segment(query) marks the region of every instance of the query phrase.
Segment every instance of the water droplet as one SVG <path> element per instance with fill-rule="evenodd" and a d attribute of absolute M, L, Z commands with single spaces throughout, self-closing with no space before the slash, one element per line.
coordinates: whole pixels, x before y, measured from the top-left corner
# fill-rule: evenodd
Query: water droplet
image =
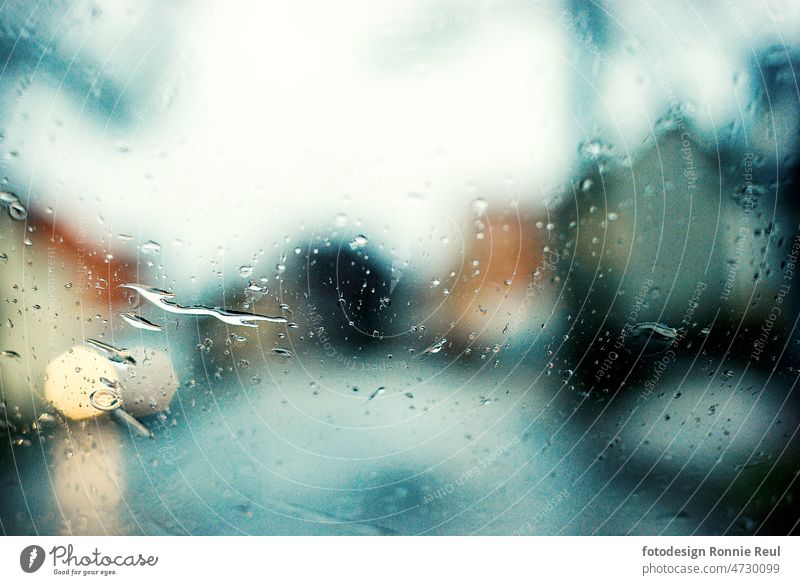
<path fill-rule="evenodd" d="M 367 237 L 363 235 L 356 235 L 353 239 L 349 244 L 350 248 L 353 250 L 359 249 L 364 247 L 367 245 L 368 241 Z"/>
<path fill-rule="evenodd" d="M 0 191 L 0 205 L 9 205 L 15 203 L 19 201 L 19 199 L 17 195 L 11 192 L 7 191 Z"/>
<path fill-rule="evenodd" d="M 276 347 L 271 350 L 272 355 L 278 356 L 284 358 L 289 358 L 293 357 L 292 352 L 287 349 L 279 347 Z"/>
<path fill-rule="evenodd" d="M 99 378 L 100 382 L 108 387 L 118 391 L 120 391 L 121 387 L 120 383 L 118 381 L 109 379 L 101 375 Z"/>
<path fill-rule="evenodd" d="M 151 240 L 142 244 L 140 247 L 141 252 L 145 255 L 153 255 L 160 254 L 161 250 L 161 246 L 156 242 Z"/>
<path fill-rule="evenodd" d="M 109 388 L 104 388 L 93 391 L 89 396 L 89 400 L 93 407 L 102 411 L 109 412 L 122 407 L 122 399 L 119 393 L 115 389 Z"/>
<path fill-rule="evenodd" d="M 262 286 L 255 282 L 251 281 L 245 290 L 252 293 L 265 293 L 269 290 L 266 287 Z"/>
<path fill-rule="evenodd" d="M 111 411 L 112 416 L 119 422 L 126 426 L 131 431 L 144 438 L 153 438 L 153 433 L 141 422 L 129 413 L 124 408 L 120 407 Z"/>
<path fill-rule="evenodd" d="M 93 339 L 87 339 L 86 343 L 98 349 L 111 361 L 116 363 L 135 366 L 136 365 L 136 361 L 127 349 L 119 349 L 100 341 Z"/>
<path fill-rule="evenodd" d="M 26 207 L 22 203 L 18 202 L 14 202 L 9 205 L 8 212 L 9 216 L 13 219 L 17 221 L 23 221 L 28 218 L 28 213 Z"/>
<path fill-rule="evenodd" d="M 256 327 L 258 321 L 277 323 L 286 323 L 287 319 L 283 317 L 268 316 L 250 313 L 211 308 L 199 305 L 187 306 L 181 306 L 174 301 L 175 294 L 152 287 L 129 283 L 120 286 L 136 291 L 149 302 L 168 312 L 187 315 L 210 316 L 228 324 L 241 326 Z"/>
<path fill-rule="evenodd" d="M 378 396 L 384 393 L 385 389 L 386 388 L 382 386 L 377 389 L 368 397 L 367 401 L 371 401 L 372 400 Z"/>
<path fill-rule="evenodd" d="M 119 316 L 126 322 L 136 328 L 151 331 L 163 331 L 163 327 L 133 313 L 124 313 Z"/>
<path fill-rule="evenodd" d="M 254 268 L 252 265 L 244 265 L 239 268 L 239 275 L 244 278 L 246 278 L 252 276 Z"/>
<path fill-rule="evenodd" d="M 0 191 L 0 206 L 6 206 L 9 216 L 13 219 L 19 221 L 23 220 L 27 218 L 27 210 L 25 206 L 21 204 L 18 197 L 13 193 L 5 191 Z"/>
<path fill-rule="evenodd" d="M 646 347 L 645 355 L 650 355 L 665 351 L 677 340 L 678 332 L 676 329 L 660 323 L 654 322 L 644 322 L 636 325 L 631 328 L 628 337 L 631 343 L 630 351 L 638 352 Z"/>
<path fill-rule="evenodd" d="M 473 200 L 471 204 L 471 208 L 474 213 L 478 215 L 485 213 L 488 208 L 488 203 L 484 198 L 480 198 L 480 197 Z"/>
<path fill-rule="evenodd" d="M 436 342 L 427 348 L 421 355 L 431 355 L 439 353 L 443 349 L 445 344 L 447 341 L 446 337 Z"/>

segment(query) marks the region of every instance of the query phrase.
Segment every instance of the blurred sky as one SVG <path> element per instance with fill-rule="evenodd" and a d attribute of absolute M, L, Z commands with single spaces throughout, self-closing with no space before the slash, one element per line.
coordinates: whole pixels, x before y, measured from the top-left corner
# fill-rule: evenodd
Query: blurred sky
<path fill-rule="evenodd" d="M 501 206 L 516 198 L 526 209 L 542 208 L 559 185 L 581 175 L 580 144 L 595 139 L 614 146 L 615 155 L 634 157 L 660 118 L 677 105 L 687 113 L 698 139 L 713 142 L 733 123 L 756 128 L 764 121 L 750 108 L 763 64 L 769 59 L 791 59 L 800 33 L 800 6 L 793 2 L 678 2 L 541 3 L 504 0 L 472 1 L 270 2 L 241 4 L 221 1 L 161 3 L 126 1 L 3 4 L 5 65 L 0 78 L 4 116 L 2 151 L 3 174 L 34 209 L 52 208 L 56 221 L 84 228 L 111 253 L 136 253 L 135 245 L 151 240 L 161 243 L 166 285 L 178 284 L 191 276 L 204 283 L 217 271 L 208 261 L 223 254 L 233 265 L 261 261 L 274 265 L 277 247 L 300 244 L 317 225 L 330 225 L 338 212 L 348 215 L 348 228 L 378 239 L 390 249 L 430 231 L 431 221 L 461 221 L 478 195 Z M 777 152 L 793 148 L 797 127 L 796 99 L 791 106 L 772 105 L 780 119 L 753 136 L 751 148 Z M 117 239 L 118 234 L 133 235 L 132 243 Z"/>

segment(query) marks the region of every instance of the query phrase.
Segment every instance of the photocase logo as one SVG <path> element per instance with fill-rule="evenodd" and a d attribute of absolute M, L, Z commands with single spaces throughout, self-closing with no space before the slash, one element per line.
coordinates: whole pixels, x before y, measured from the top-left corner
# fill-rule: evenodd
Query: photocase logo
<path fill-rule="evenodd" d="M 27 573 L 35 573 L 44 563 L 46 554 L 43 548 L 37 545 L 30 545 L 23 549 L 20 555 L 20 565 L 22 570 Z"/>

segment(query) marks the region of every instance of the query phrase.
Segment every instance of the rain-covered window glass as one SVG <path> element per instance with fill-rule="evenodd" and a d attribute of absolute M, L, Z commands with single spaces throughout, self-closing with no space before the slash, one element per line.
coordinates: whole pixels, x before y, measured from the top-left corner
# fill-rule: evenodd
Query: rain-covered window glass
<path fill-rule="evenodd" d="M 776 0 L 756 6 L 735 0 L 705 2 L 438 0 L 347 2 L 10 1 L 0 4 L 0 524 L 4 534 L 784 534 L 798 530 L 800 211 L 798 204 L 800 4 Z"/>

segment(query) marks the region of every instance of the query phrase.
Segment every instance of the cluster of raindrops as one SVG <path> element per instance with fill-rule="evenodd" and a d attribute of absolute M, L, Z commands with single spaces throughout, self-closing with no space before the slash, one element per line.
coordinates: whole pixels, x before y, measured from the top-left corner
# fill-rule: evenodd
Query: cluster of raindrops
<path fill-rule="evenodd" d="M 483 240 L 485 236 L 485 232 L 486 226 L 484 222 L 486 213 L 488 209 L 489 205 L 486 199 L 479 197 L 472 201 L 471 208 L 475 216 L 474 226 L 476 230 L 475 237 L 479 240 Z"/>
<path fill-rule="evenodd" d="M 593 161 L 597 166 L 598 171 L 602 174 L 610 171 L 611 162 L 614 152 L 613 146 L 601 140 L 588 140 L 580 144 L 578 148 L 578 153 L 580 157 L 588 161 Z M 591 190 L 591 180 L 585 191 Z"/>

